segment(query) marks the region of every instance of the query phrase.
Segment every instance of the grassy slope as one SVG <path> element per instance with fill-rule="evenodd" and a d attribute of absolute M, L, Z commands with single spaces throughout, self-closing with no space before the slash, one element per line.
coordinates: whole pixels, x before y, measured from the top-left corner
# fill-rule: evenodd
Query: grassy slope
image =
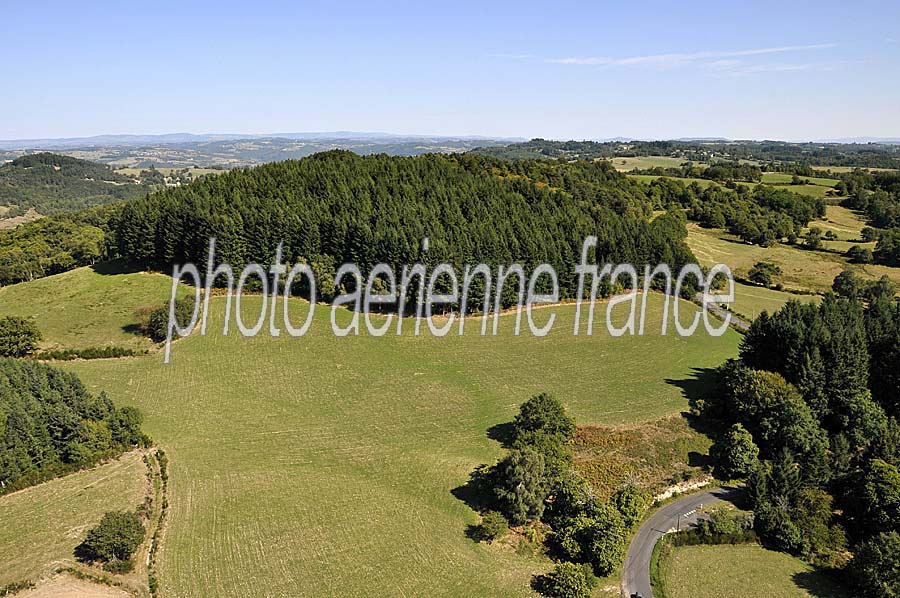
<path fill-rule="evenodd" d="M 735 300 L 731 307 L 733 311 L 749 320 L 754 320 L 763 310 L 773 314 L 791 299 L 806 302 L 810 301 L 818 303 L 822 299 L 819 295 L 800 295 L 739 283 L 735 284 Z"/>
<path fill-rule="evenodd" d="M 33 319 L 44 335 L 44 348 L 79 348 L 115 345 L 138 349 L 150 348 L 152 344 L 148 339 L 127 331 L 124 328 L 136 322 L 135 309 L 139 307 L 155 307 L 167 302 L 171 291 L 171 278 L 161 274 L 141 272 L 109 275 L 99 273 L 88 266 L 58 275 L 20 284 L 0 288 L 0 315 L 14 315 Z"/>
<path fill-rule="evenodd" d="M 616 424 L 654 419 L 684 409 L 686 403 L 677 382 L 690 379 L 693 368 L 714 366 L 736 353 L 737 336 L 680 338 L 675 335 L 612 339 L 602 330 L 593 337 L 571 335 L 573 307 L 559 308 L 555 331 L 545 339 L 511 336 L 512 317 L 505 317 L 499 338 L 469 336 L 437 339 L 426 336 L 335 338 L 328 330 L 328 311 L 320 305 L 312 332 L 302 339 L 193 336 L 175 344 L 172 365 L 163 367 L 159 356 L 66 364 L 93 388 L 106 388 L 117 402 L 139 405 L 147 415 L 145 427 L 171 454 L 170 525 L 161 556 L 162 584 L 173 595 L 232 595 L 304 593 L 320 595 L 520 596 L 527 593 L 530 574 L 548 567 L 545 560 L 470 541 L 463 535 L 466 525 L 476 522 L 476 514 L 451 493 L 479 463 L 492 462 L 501 454 L 499 445 L 485 436 L 490 425 L 510 420 L 518 404 L 537 391 L 549 390 L 560 396 L 581 423 Z M 652 298 L 647 332 L 659 321 L 661 299 Z M 245 307 L 259 307 L 258 299 L 249 299 Z"/>
<path fill-rule="evenodd" d="M 900 282 L 900 269 L 877 265 L 850 265 L 841 254 L 831 251 L 810 251 L 784 245 L 778 245 L 768 248 L 748 244 L 719 229 L 705 229 L 694 223 L 688 223 L 689 234 L 687 242 L 702 265 L 725 263 L 737 274 L 745 276 L 754 263 L 764 261 L 776 263 L 782 268 L 784 285 L 791 289 L 809 289 L 819 292 L 830 290 L 834 278 L 845 269 L 855 270 L 865 278 L 874 279 L 887 275 L 896 282 Z"/>
<path fill-rule="evenodd" d="M 74 563 L 73 550 L 83 538 L 85 531 L 97 523 L 105 512 L 111 510 L 134 510 L 142 500 L 146 483 L 146 469 L 139 451 L 134 451 L 113 462 L 29 488 L 0 498 L 0 586 L 28 579 L 33 580 L 59 566 Z"/>
<path fill-rule="evenodd" d="M 769 598 L 844 598 L 848 596 L 823 574 L 814 570 L 800 560 L 783 553 L 768 550 L 756 545 L 723 546 L 692 546 L 675 548 L 671 556 L 662 565 L 668 598 L 746 598 L 762 596 Z"/>

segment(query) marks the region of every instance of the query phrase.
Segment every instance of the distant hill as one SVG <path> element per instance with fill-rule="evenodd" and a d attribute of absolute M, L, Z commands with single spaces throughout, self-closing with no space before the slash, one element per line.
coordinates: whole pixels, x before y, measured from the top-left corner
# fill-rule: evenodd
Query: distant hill
<path fill-rule="evenodd" d="M 426 153 L 459 153 L 483 146 L 495 146 L 523 140 L 513 138 L 499 139 L 473 136 L 399 135 L 379 133 L 336 131 L 319 133 L 282 133 L 271 135 L 242 135 L 222 134 L 196 135 L 185 133 L 162 135 L 109 135 L 82 138 L 0 141 L 0 161 L 14 159 L 26 154 L 42 151 L 51 151 L 82 159 L 103 163 L 115 168 L 185 168 L 195 167 L 227 169 L 239 166 L 251 166 L 268 162 L 302 158 L 315 153 L 337 149 L 345 149 L 361 155 L 380 153 L 391 155 L 418 155 Z"/>
<path fill-rule="evenodd" d="M 713 138 L 646 141 L 637 140 L 585 141 L 559 141 L 536 138 L 529 141 L 497 146 L 475 148 L 474 153 L 511 160 L 520 159 L 607 159 L 615 157 L 665 156 L 698 163 L 711 163 L 749 160 L 771 164 L 791 164 L 829 167 L 900 168 L 900 146 L 888 140 L 878 143 L 848 143 L 810 142 L 798 143 L 779 141 L 726 140 Z"/>
<path fill-rule="evenodd" d="M 22 215 L 32 209 L 42 215 L 52 215 L 137 197 L 146 193 L 147 188 L 134 182 L 131 178 L 115 172 L 105 165 L 53 153 L 40 153 L 22 156 L 0 167 L 0 205 L 10 207 L 3 216 L 7 218 Z"/>

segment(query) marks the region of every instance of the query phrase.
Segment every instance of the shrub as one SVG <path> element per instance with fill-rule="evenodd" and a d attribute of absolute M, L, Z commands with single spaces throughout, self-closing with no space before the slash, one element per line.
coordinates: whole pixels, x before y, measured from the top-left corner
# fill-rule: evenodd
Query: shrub
<path fill-rule="evenodd" d="M 582 566 L 567 562 L 557 564 L 548 574 L 535 577 L 533 585 L 534 589 L 543 595 L 554 598 L 589 598 L 592 589 L 598 581 L 589 570 Z"/>
<path fill-rule="evenodd" d="M 113 559 L 108 561 L 103 565 L 103 569 L 109 572 L 117 574 L 123 574 L 131 572 L 134 568 L 134 562 L 130 560 Z"/>
<path fill-rule="evenodd" d="M 781 276 L 782 272 L 781 268 L 776 264 L 768 262 L 757 262 L 750 270 L 748 274 L 748 279 L 752 282 L 767 287 L 772 285 L 777 277 Z"/>
<path fill-rule="evenodd" d="M 87 561 L 122 561 L 130 559 L 144 538 L 145 531 L 139 516 L 133 512 L 107 512 L 96 527 L 89 530 L 84 540 L 76 549 L 76 555 L 81 559 Z"/>
<path fill-rule="evenodd" d="M 0 318 L 0 356 L 7 357 L 25 357 L 35 351 L 42 337 L 40 332 L 33 322 L 23 318 L 11 316 Z"/>
<path fill-rule="evenodd" d="M 154 342 L 162 342 L 166 340 L 168 332 L 169 312 L 169 305 L 167 304 L 153 310 L 149 315 L 144 330 L 145 334 L 151 338 Z M 190 296 L 175 300 L 174 309 L 175 319 L 180 327 L 184 327 L 188 325 L 193 315 L 194 307 L 194 297 Z"/>
<path fill-rule="evenodd" d="M 864 248 L 858 245 L 854 245 L 849 248 L 845 254 L 849 261 L 853 263 L 864 264 L 871 264 L 874 260 L 873 252 L 869 248 Z"/>
<path fill-rule="evenodd" d="M 621 514 L 623 522 L 627 528 L 631 529 L 640 521 L 645 507 L 648 501 L 647 495 L 631 483 L 617 490 L 611 500 L 617 511 Z"/>
<path fill-rule="evenodd" d="M 475 535 L 477 540 L 491 542 L 504 535 L 508 529 L 508 523 L 505 517 L 500 513 L 496 511 L 488 511 L 482 515 L 482 523 L 475 528 Z"/>

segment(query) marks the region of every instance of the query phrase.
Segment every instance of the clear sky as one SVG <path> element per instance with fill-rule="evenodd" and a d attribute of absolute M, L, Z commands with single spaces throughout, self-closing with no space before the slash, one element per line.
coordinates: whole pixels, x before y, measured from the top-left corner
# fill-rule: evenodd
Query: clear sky
<path fill-rule="evenodd" d="M 833 1 L 583 2 L 389 2 L 361 2 L 48 2 L 4 2 L 0 9 L 0 139 L 62 137 L 117 133 L 262 133 L 345 130 L 424 134 L 508 136 L 587 139 L 623 136 L 646 138 L 717 136 L 736 138 L 813 139 L 864 136 L 900 137 L 900 2 Z"/>

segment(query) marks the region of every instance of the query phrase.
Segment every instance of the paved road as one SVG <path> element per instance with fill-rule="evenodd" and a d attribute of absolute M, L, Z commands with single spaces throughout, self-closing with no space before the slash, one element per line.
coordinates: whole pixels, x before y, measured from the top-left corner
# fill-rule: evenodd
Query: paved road
<path fill-rule="evenodd" d="M 696 522 L 699 517 L 698 510 L 702 507 L 723 500 L 733 500 L 743 489 L 736 487 L 725 487 L 690 495 L 669 504 L 660 509 L 644 522 L 635 535 L 627 553 L 622 576 L 623 595 L 629 597 L 636 593 L 642 594 L 644 598 L 651 598 L 653 595 L 650 582 L 650 563 L 653 550 L 658 540 L 669 530 L 674 530 L 680 521 L 681 528 Z"/>
<path fill-rule="evenodd" d="M 745 331 L 749 330 L 750 326 L 750 322 L 745 321 L 732 312 L 725 309 L 718 304 L 712 301 L 708 303 L 708 310 L 723 321 L 730 315 L 730 324 L 736 327 L 740 330 Z M 702 294 L 698 293 L 695 297 L 695 301 L 702 306 L 703 298 Z"/>
<path fill-rule="evenodd" d="M 745 331 L 749 330 L 750 326 L 749 322 L 745 321 L 732 312 L 726 310 L 717 304 L 711 302 L 707 308 L 714 314 L 724 321 L 727 315 L 731 316 L 730 324 L 735 326 L 739 329 Z"/>

